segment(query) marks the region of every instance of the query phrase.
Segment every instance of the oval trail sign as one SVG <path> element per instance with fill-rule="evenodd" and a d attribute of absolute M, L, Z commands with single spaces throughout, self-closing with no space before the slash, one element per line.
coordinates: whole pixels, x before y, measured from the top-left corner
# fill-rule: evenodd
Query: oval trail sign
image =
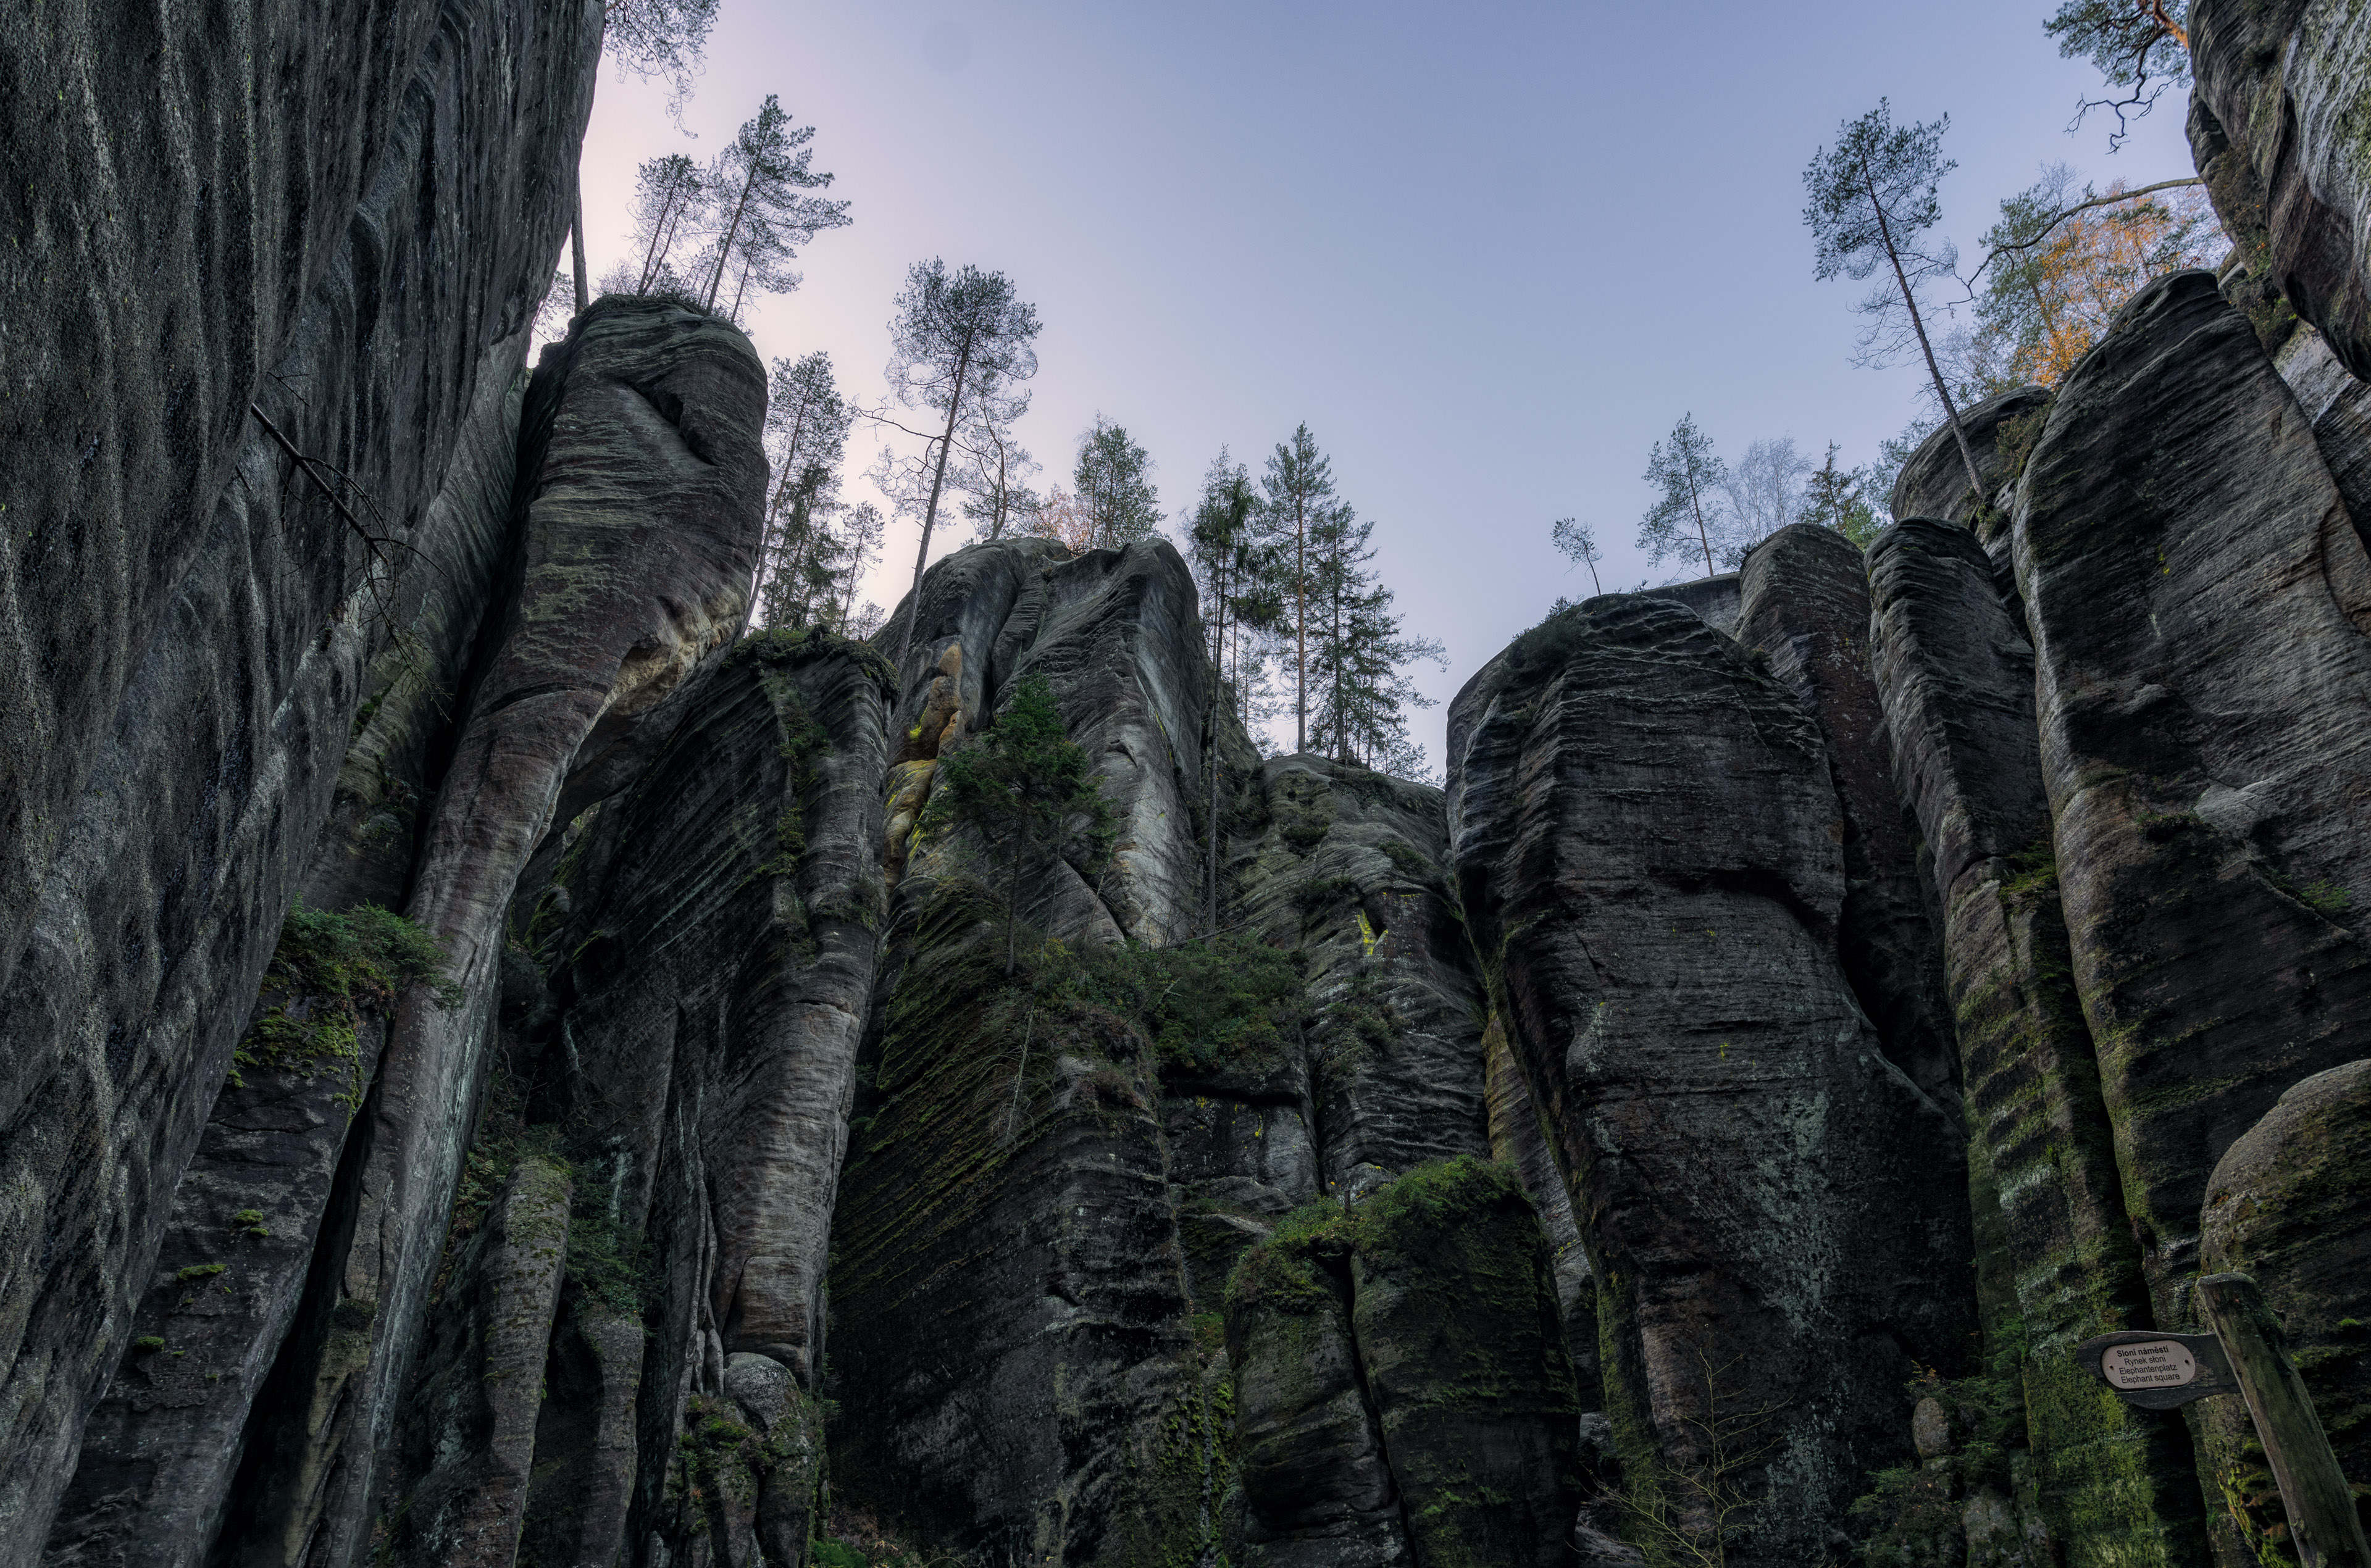
<path fill-rule="evenodd" d="M 2101 1356 L 2101 1372 L 2106 1381 L 2118 1389 L 2166 1389 L 2183 1387 L 2196 1381 L 2198 1371 L 2196 1359 L 2189 1348 L 2177 1340 L 2164 1339 L 2106 1346 Z"/>
<path fill-rule="evenodd" d="M 2077 1364 L 2109 1386 L 2125 1404 L 2167 1411 L 2200 1399 L 2238 1391 L 2238 1385 L 2222 1345 L 2215 1335 L 2145 1331 L 2119 1331 L 2084 1342 L 2075 1352 Z"/>

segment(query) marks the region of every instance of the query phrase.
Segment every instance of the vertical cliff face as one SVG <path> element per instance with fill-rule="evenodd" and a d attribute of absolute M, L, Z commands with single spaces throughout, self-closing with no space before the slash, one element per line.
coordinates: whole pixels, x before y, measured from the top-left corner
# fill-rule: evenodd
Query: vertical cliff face
<path fill-rule="evenodd" d="M 1862 552 L 1838 532 L 1811 525 L 1794 525 L 1758 545 L 1746 563 L 1738 640 L 1766 654 L 1772 674 L 1809 709 L 1823 741 L 1843 830 L 1842 857 L 1845 889 L 1838 927 L 1838 954 L 1846 976 L 1890 1058 L 1931 1099 L 1957 1113 L 1960 1101 L 1959 1069 L 1928 891 L 1921 876 L 1912 822 L 1891 776 L 1892 745 L 1869 663 L 1870 596 Z"/>
<path fill-rule="evenodd" d="M 2182 273 L 2145 289 L 2061 390 L 2021 486 L 2016 522 L 2018 569 L 2035 634 L 2037 716 L 2076 986 L 2089 1021 L 2151 1293 L 2169 1321 L 2182 1310 L 2181 1281 L 2196 1267 L 2199 1206 L 2214 1159 L 2296 1078 L 2351 1058 L 2365 1005 L 2366 951 L 2350 914 L 2371 892 L 2351 787 L 2370 734 L 2363 718 L 2371 619 L 2371 563 L 2307 423 L 2253 334 L 2203 273 Z M 2102 465 L 2107 451 L 2147 453 L 2145 461 Z"/>
<path fill-rule="evenodd" d="M 81 1422 L 122 1355 L 170 1207 L 330 800 L 366 664 L 435 592 L 410 564 L 468 548 L 434 504 L 464 432 L 510 383 L 566 222 L 598 38 L 595 10 L 487 6 L 343 16 L 248 14 L 196 37 L 114 8 L 68 7 L 10 20 L 11 144 L 45 172 L 9 183 L 8 358 L 44 395 L 8 400 L 11 487 L 5 617 L 6 849 L 0 851 L 6 1137 L 6 1424 L 0 1441 L 0 1554 L 29 1558 L 73 1465 Z M 126 89 L 99 62 L 144 58 Z"/>
<path fill-rule="evenodd" d="M 2360 8 L 2340 0 L 2275 0 L 2266 5 L 2205 0 L 2188 17 L 2194 88 L 2191 135 L 2200 171 L 2236 240 L 2250 293 L 2237 302 L 2248 306 L 2268 293 L 2322 332 L 2341 361 L 2359 376 L 2371 371 L 2371 293 L 2366 293 L 2365 259 L 2371 252 L 2371 166 L 2357 128 L 2371 86 L 2365 75 L 2371 35 Z"/>
<path fill-rule="evenodd" d="M 885 898 L 878 847 L 889 686 L 886 663 L 862 647 L 815 633 L 755 638 L 687 690 L 665 740 L 638 779 L 578 826 L 550 879 L 514 912 L 549 977 L 505 1014 L 498 1071 L 512 1100 L 492 1137 L 556 1144 L 576 1174 L 567 1278 L 549 1337 L 548 1399 L 534 1437 L 535 1488 L 526 1496 L 522 1560 L 611 1562 L 655 1539 L 681 1551 L 704 1536 L 721 1555 L 794 1561 L 807 1536 L 822 1438 L 817 1407 L 826 1252 Z"/>
<path fill-rule="evenodd" d="M 1902 1445 L 1882 1417 L 1912 1359 L 1955 1366 L 1968 1354 L 1963 1204 L 1950 1117 L 1891 1063 L 1852 994 L 1838 956 L 1845 829 L 1824 744 L 1809 711 L 1735 643 L 1681 609 L 1644 596 L 1593 600 L 1530 632 L 1462 693 L 1452 713 L 1450 815 L 1463 905 L 1519 1061 L 1556 1139 L 1596 1274 L 1609 1361 L 1602 1372 L 1625 1474 L 1680 1530 L 1705 1530 L 1745 1494 L 1765 1497 L 1745 1537 L 1752 1561 L 1798 1562 L 1829 1550 L 1841 1508 L 1867 1471 Z M 1754 823 L 1751 836 L 1698 831 L 1712 822 Z"/>
<path fill-rule="evenodd" d="M 1941 938 L 1966 1101 L 1978 1273 L 1989 1333 L 2021 1343 L 2020 1381 L 2042 1516 L 2076 1562 L 2197 1561 L 2196 1492 L 2179 1432 L 2120 1403 L 2074 1365 L 2074 1346 L 2095 1333 L 2151 1322 L 2090 1038 L 2072 981 L 2033 713 L 2033 655 L 1997 589 L 1990 556 L 1966 528 L 1914 518 L 1883 534 L 1869 551 L 1873 667 L 1894 749 L 1895 778 L 1919 824 L 1941 914 Z"/>

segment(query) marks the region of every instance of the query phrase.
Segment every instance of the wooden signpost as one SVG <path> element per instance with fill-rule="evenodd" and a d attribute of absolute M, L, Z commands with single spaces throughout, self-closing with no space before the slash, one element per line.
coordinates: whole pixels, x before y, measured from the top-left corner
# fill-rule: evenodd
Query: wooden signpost
<path fill-rule="evenodd" d="M 2371 1568 L 2371 1553 L 2345 1480 L 2298 1374 L 2284 1349 L 2281 1331 L 2252 1279 L 2240 1274 L 2219 1274 L 2199 1279 L 2195 1299 L 2214 1332 L 2191 1334 L 2125 1331 L 2092 1338 L 2076 1348 L 2077 1361 L 2131 1406 L 2167 1411 L 2199 1399 L 2237 1392 L 2245 1400 L 2267 1456 L 2291 1525 L 2291 1541 L 2304 1568 Z"/>

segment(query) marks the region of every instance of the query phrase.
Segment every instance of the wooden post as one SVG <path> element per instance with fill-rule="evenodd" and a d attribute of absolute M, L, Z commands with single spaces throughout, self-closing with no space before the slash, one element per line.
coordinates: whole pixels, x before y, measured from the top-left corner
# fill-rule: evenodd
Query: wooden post
<path fill-rule="evenodd" d="M 2196 1286 L 2196 1302 L 2226 1350 L 2266 1453 L 2291 1526 L 2291 1541 L 2304 1568 L 2371 1568 L 2371 1552 L 2343 1475 L 2299 1376 L 2284 1350 L 2283 1333 L 2251 1277 L 2239 1274 L 2220 1274 L 2201 1277 Z"/>

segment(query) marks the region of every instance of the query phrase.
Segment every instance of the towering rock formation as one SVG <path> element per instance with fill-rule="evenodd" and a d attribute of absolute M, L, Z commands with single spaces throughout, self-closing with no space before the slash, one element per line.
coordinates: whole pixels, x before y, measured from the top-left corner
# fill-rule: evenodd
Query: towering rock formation
<path fill-rule="evenodd" d="M 1804 524 L 1789 526 L 1760 544 L 1747 559 L 1738 640 L 1767 655 L 1771 671 L 1810 710 L 1824 744 L 1842 822 L 1845 890 L 1839 926 L 1839 952 L 1845 972 L 1889 1057 L 1931 1099 L 1958 1114 L 1960 1074 L 1929 894 L 1921 878 L 1914 827 L 1891 777 L 1891 745 L 1870 666 L 1870 596 L 1862 552 L 1834 529 Z"/>
<path fill-rule="evenodd" d="M 599 40 L 597 6 L 485 4 L 368 12 L 270 6 L 203 27 L 124 7 L 65 6 L 6 21 L 6 144 L 40 177 L 8 181 L 1 282 L 10 375 L 40 394 L 8 398 L 0 423 L 9 478 L 0 608 L 0 1558 L 30 1560 L 70 1475 L 84 1417 L 120 1362 L 170 1209 L 332 794 L 366 664 L 431 590 L 408 567 L 455 547 L 433 504 L 466 429 L 511 382 L 566 225 Z"/>
<path fill-rule="evenodd" d="M 2176 1321 L 2197 1255 L 2199 1209 L 2215 1159 L 2297 1078 L 2352 1058 L 2371 1006 L 2371 960 L 2352 913 L 2371 896 L 2371 849 L 2353 806 L 2371 741 L 2371 561 L 2294 398 L 2242 318 L 2202 272 L 2182 272 L 2145 288 L 2061 389 L 2022 483 L 2016 519 L 2018 567 L 2035 635 L 2037 717 L 2076 985 L 2089 1022 L 2145 1269 L 2160 1315 Z"/>
<path fill-rule="evenodd" d="M 2357 128 L 2371 94 L 2371 22 L 2344 0 L 2200 0 L 2186 17 L 2194 87 L 2190 137 L 2199 167 L 2260 297 L 2264 287 L 2325 336 L 2340 360 L 2359 376 L 2371 373 L 2371 291 L 2366 291 L 2365 260 L 2371 254 L 2371 162 Z M 2265 348 L 2278 348 L 2280 333 L 2266 329 Z"/>
<path fill-rule="evenodd" d="M 2199 1498 L 2179 1431 L 2122 1404 L 2075 1366 L 2073 1348 L 2092 1334 L 2154 1322 L 2127 1216 L 2091 1041 L 2069 974 L 2068 944 L 2052 859 L 2049 812 L 2033 720 L 2033 655 L 1996 586 L 1993 561 L 1973 532 L 1950 524 L 1912 518 L 1879 536 L 1868 553 L 1873 669 L 1886 714 L 1899 788 L 1917 821 L 1941 914 L 1941 940 L 1966 1098 L 1978 1280 L 1993 1340 L 2023 1338 L 2019 1368 L 2042 1517 L 2076 1562 L 2200 1561 Z"/>
<path fill-rule="evenodd" d="M 1733 642 L 1678 606 L 1646 596 L 1591 600 L 1528 632 L 1462 691 L 1451 712 L 1451 840 L 1466 919 L 1540 1113 L 1552 1128 L 1600 1285 L 1607 1404 L 1631 1493 L 1664 1528 L 1701 1531 L 1755 1499 L 1742 1561 L 1799 1562 L 1834 1546 L 1840 1511 L 1868 1470 L 1903 1447 L 1886 1415 L 1912 1360 L 1954 1366 L 1967 1358 L 1972 1299 L 1963 1287 L 1965 1202 L 1951 1118 L 1891 1063 L 1853 996 L 1838 958 L 1845 828 L 1821 732 L 1797 698 Z M 1751 837 L 1704 829 L 1735 821 L 1758 824 Z"/>
<path fill-rule="evenodd" d="M 2197 1269 L 2250 1269 L 2283 1312 L 2348 1463 L 2364 1448 L 2364 778 L 2371 776 L 2371 310 L 2363 283 L 2365 23 L 2337 3 L 2197 4 L 2192 147 L 2239 246 L 2221 282 L 2187 273 L 2145 289 L 2053 397 L 2028 387 L 1969 410 L 1979 484 L 1940 437 L 1911 459 L 1867 563 L 1838 534 L 1787 528 L 1728 574 L 1562 610 L 1490 661 L 1452 708 L 1448 794 L 1319 756 L 1261 757 L 1225 703 L 1177 552 L 1011 540 L 960 549 L 926 574 L 906 666 L 816 626 L 744 633 L 764 490 L 762 366 L 721 318 L 654 298 L 602 300 L 526 375 L 528 327 L 565 226 L 600 33 L 598 8 L 489 0 L 179 19 L 66 2 L 0 17 L 0 148 L 40 175 L 0 188 L 0 1559 L 70 1565 L 796 1564 L 858 1531 L 936 1558 L 1322 1568 L 1832 1561 L 1877 1535 L 1991 1568 L 2257 1562 L 2278 1521 L 2234 1409 L 2136 1417 L 2072 1366 L 2071 1346 L 2104 1328 L 2184 1324 Z M 1003 866 L 936 787 L 1040 682 L 1110 809 L 1110 841 Z"/>

